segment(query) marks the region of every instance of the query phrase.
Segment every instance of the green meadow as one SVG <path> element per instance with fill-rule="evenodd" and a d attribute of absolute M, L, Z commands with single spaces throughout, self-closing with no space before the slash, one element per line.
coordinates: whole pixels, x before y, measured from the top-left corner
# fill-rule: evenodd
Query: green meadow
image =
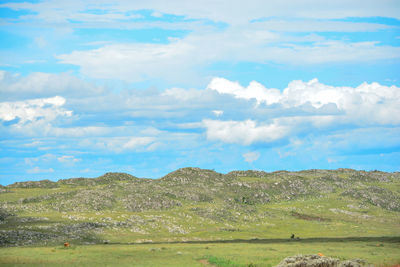
<path fill-rule="evenodd" d="M 239 242 L 235 243 L 167 244 L 135 244 L 79 245 L 71 244 L 70 248 L 65 248 L 61 245 L 57 246 L 35 247 L 17 247 L 1 248 L 0 253 L 0 265 L 5 266 L 29 265 L 35 266 L 146 266 L 273 266 L 277 264 L 288 255 L 322 253 L 327 256 L 345 259 L 362 258 L 368 262 L 377 266 L 389 266 L 400 263 L 400 238 L 389 239 L 385 238 L 366 238 L 355 241 L 337 238 L 339 239 L 329 239 L 292 241 L 286 240 L 276 241 L 260 240 L 256 243 Z"/>
<path fill-rule="evenodd" d="M 321 254 L 344 260 L 358 258 L 377 266 L 391 266 L 400 263 L 400 181 L 398 173 L 366 172 L 342 169 L 332 171 L 318 170 L 268 173 L 251 171 L 230 173 L 223 175 L 210 170 L 184 168 L 156 180 L 137 178 L 126 174 L 112 173 L 93 179 L 84 178 L 61 180 L 57 182 L 46 181 L 17 183 L 0 189 L 0 264 L 6 266 L 22 265 L 41 266 L 208 266 L 275 266 L 285 257 L 301 254 Z M 64 242 L 69 242 L 71 247 L 63 247 Z"/>

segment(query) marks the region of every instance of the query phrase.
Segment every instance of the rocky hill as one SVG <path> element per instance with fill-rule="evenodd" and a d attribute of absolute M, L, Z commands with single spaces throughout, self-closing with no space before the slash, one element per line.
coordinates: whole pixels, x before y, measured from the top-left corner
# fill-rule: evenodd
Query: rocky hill
<path fill-rule="evenodd" d="M 303 237 L 326 236 L 395 235 L 400 226 L 400 173 L 389 173 L 377 171 L 366 172 L 348 169 L 328 170 L 309 170 L 297 172 L 280 171 L 269 173 L 261 171 L 235 171 L 225 174 L 198 168 L 182 168 L 159 179 L 145 179 L 122 173 L 107 173 L 97 178 L 77 178 L 65 179 L 55 182 L 47 180 L 31 182 L 19 182 L 0 188 L 0 245 L 20 245 L 61 242 L 65 240 L 90 243 L 107 242 L 142 242 L 250 238 L 289 237 L 293 232 Z"/>

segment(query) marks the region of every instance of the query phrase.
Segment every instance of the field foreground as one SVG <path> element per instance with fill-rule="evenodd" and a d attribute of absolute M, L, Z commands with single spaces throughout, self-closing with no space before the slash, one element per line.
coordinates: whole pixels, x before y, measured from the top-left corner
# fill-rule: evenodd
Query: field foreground
<path fill-rule="evenodd" d="M 115 244 L 93 245 L 78 245 L 72 244 L 68 249 L 61 246 L 35 247 L 9 247 L 0 249 L 0 265 L 5 266 L 29 265 L 35 266 L 145 266 L 275 266 L 284 258 L 289 255 L 322 253 L 326 256 L 342 259 L 362 258 L 367 262 L 376 266 L 391 266 L 400 263 L 400 237 L 393 238 L 377 237 L 367 238 L 331 238 L 305 239 L 298 241 L 293 241 L 281 239 L 242 240 L 228 242 L 196 243 L 169 243 L 147 244 Z"/>

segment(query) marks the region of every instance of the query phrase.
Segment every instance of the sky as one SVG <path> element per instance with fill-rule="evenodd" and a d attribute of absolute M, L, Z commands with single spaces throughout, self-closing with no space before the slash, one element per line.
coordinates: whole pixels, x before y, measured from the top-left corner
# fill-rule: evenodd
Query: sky
<path fill-rule="evenodd" d="M 80 177 L 96 177 L 108 172 L 126 172 L 139 177 L 158 178 L 181 167 L 200 167 L 224 173 L 234 170 L 257 169 L 263 171 L 348 168 L 364 170 L 400 171 L 400 2 L 395 0 L 319 1 L 315 0 L 243 1 L 232 0 L 170 1 L 157 0 L 137 1 L 120 0 L 18 1 L 0 0 L 0 184 L 5 185 L 18 181 Z"/>

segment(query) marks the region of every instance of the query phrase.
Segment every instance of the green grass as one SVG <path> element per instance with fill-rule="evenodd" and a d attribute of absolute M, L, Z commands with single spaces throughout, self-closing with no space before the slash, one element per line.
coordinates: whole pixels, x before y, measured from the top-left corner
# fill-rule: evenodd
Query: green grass
<path fill-rule="evenodd" d="M 286 241 L 265 243 L 213 243 L 191 244 L 146 244 L 124 245 L 95 245 L 81 246 L 72 243 L 70 249 L 61 246 L 39 247 L 12 247 L 0 249 L 0 266 L 15 266 L 19 265 L 40 266 L 121 266 L 204 266 L 204 259 L 215 266 L 228 267 L 241 266 L 273 266 L 279 263 L 285 257 L 298 254 L 312 254 L 323 253 L 324 255 L 344 259 L 363 258 L 368 262 L 377 266 L 386 266 L 400 263 L 400 239 L 368 238 L 361 241 L 323 239 L 315 241 L 311 240 L 304 240 L 297 242 Z"/>
<path fill-rule="evenodd" d="M 206 258 L 208 262 L 208 263 L 213 264 L 220 267 L 240 267 L 240 265 L 228 259 L 215 257 L 216 256 L 208 256 Z"/>
<path fill-rule="evenodd" d="M 342 213 L 334 213 L 330 209 L 349 210 L 348 204 L 359 205 L 355 200 L 343 198 L 339 199 L 332 195 L 321 198 L 309 197 L 291 201 L 274 202 L 266 204 L 260 204 L 249 206 L 243 205 L 239 210 L 229 210 L 230 214 L 224 219 L 213 211 L 221 208 L 222 204 L 217 202 L 213 203 L 200 203 L 158 211 L 152 210 L 140 212 L 132 212 L 120 210 L 113 211 L 109 210 L 82 212 L 68 212 L 64 213 L 47 211 L 43 212 L 29 210 L 20 212 L 17 217 L 47 217 L 47 221 L 23 223 L 18 223 L 20 227 L 43 226 L 49 226 L 59 223 L 67 224 L 83 222 L 110 222 L 104 218 L 110 218 L 112 222 L 122 222 L 131 216 L 138 216 L 135 225 L 144 232 L 130 230 L 133 228 L 105 228 L 103 232 L 96 235 L 99 240 L 128 243 L 140 240 L 165 241 L 194 240 L 218 240 L 264 238 L 287 238 L 293 233 L 301 238 L 316 237 L 374 236 L 395 236 L 400 228 L 399 213 L 388 211 L 372 205 L 368 205 L 358 210 L 352 210 L 356 216 Z M 327 219 L 323 221 L 300 219 L 293 215 L 293 211 L 297 213 Z M 5 224 L 0 224 L 0 229 L 15 229 L 15 220 L 11 216 Z M 204 216 L 192 210 L 196 207 L 209 211 L 211 217 Z M 175 226 L 185 230 L 185 233 L 173 232 Z M 372 217 L 365 219 L 358 217 L 365 214 Z M 254 211 L 246 211 L 249 207 Z M 68 219 L 70 215 L 74 219 Z"/>
<path fill-rule="evenodd" d="M 373 186 L 391 190 L 392 194 L 377 194 L 387 202 L 400 203 L 393 196 L 399 196 L 400 183 L 399 179 L 388 182 L 350 180 L 350 173 L 331 172 L 340 176 L 344 185 L 336 185 L 328 179 L 326 185 L 335 189 L 321 193 L 313 187 L 300 186 L 325 175 L 325 171 L 317 172 L 309 171 L 290 176 L 284 173 L 264 177 L 242 176 L 221 180 L 221 176 L 207 177 L 192 175 L 190 183 L 168 180 L 151 180 L 113 181 L 108 184 L 101 183 L 92 186 L 60 184 L 58 188 L 9 188 L 10 192 L 0 194 L 0 210 L 14 215 L 1 220 L 0 229 L 5 232 L 19 230 L 55 233 L 60 238 L 48 241 L 47 246 L 39 240 L 35 241 L 36 246 L 0 247 L 0 265 L 16 265 L 20 264 L 37 265 L 113 266 L 117 263 L 121 266 L 202 266 L 207 263 L 216 266 L 273 266 L 287 256 L 319 253 L 344 259 L 361 258 L 380 266 L 400 263 L 400 240 L 376 237 L 399 237 L 400 213 L 395 209 L 387 209 L 362 198 L 341 194 L 348 188 L 365 188 Z M 84 230 L 77 240 L 74 233 L 67 235 L 68 230 L 81 223 L 95 223 L 102 225 L 100 229 Z M 171 200 L 178 200 L 182 206 L 156 208 L 158 203 Z M 256 201 L 261 197 L 255 197 L 263 187 L 271 197 L 271 202 Z M 130 209 L 125 206 L 126 201 L 138 203 L 147 207 L 141 210 Z M 65 241 L 72 242 L 72 248 L 64 249 L 60 244 Z M 290 242 L 289 238 L 292 233 L 301 240 Z M 254 201 L 250 203 L 239 202 L 244 197 Z M 293 197 L 299 188 L 306 191 Z M 203 243 L 182 243 L 182 241 L 194 241 Z M 299 181 L 290 185 L 289 179 Z M 147 201 L 156 207 L 145 206 Z M 205 194 L 205 202 L 198 193 Z M 111 244 L 101 245 L 107 239 Z M 103 205 L 109 198 L 111 204 Z M 154 242 L 151 244 L 138 244 L 144 242 Z M 94 245 L 84 245 L 91 241 Z M 301 179 L 297 175 L 303 175 Z"/>

